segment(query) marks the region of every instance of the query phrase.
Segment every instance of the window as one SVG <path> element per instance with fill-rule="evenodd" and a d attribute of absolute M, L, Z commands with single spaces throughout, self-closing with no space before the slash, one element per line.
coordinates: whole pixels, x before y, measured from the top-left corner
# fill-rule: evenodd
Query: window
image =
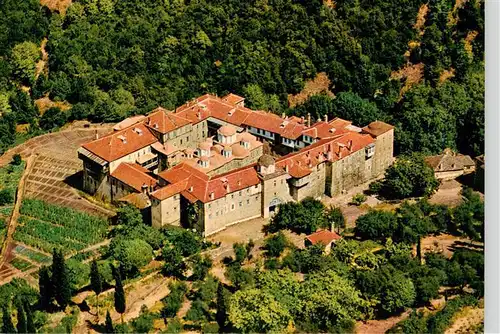
<path fill-rule="evenodd" d="M 208 204 L 208 208 L 211 208 L 211 204 Z"/>
<path fill-rule="evenodd" d="M 251 192 L 250 191 L 249 187 L 248 189 L 247 187 L 247 193 Z"/>
<path fill-rule="evenodd" d="M 274 187 L 276 187 L 277 183 L 275 179 L 274 183 Z"/>
<path fill-rule="evenodd" d="M 258 187 L 258 185 L 255 185 L 255 189 L 259 188 Z"/>
<path fill-rule="evenodd" d="M 248 198 L 247 201 L 247 205 L 250 204 L 250 200 Z"/>
<path fill-rule="evenodd" d="M 281 178 L 281 184 L 285 183 L 284 182 L 283 178 L 282 180 Z"/>
<path fill-rule="evenodd" d="M 242 206 L 242 202 L 240 201 L 239 203 L 239 207 L 241 207 Z"/>
<path fill-rule="evenodd" d="M 174 207 L 174 211 L 177 211 L 177 207 Z"/>
<path fill-rule="evenodd" d="M 234 202 L 232 205 L 231 203 L 231 210 L 234 210 L 235 208 Z"/>
<path fill-rule="evenodd" d="M 231 194 L 231 199 L 234 199 L 234 194 Z"/>
<path fill-rule="evenodd" d="M 182 145 L 183 144 L 183 140 L 181 138 L 180 140 L 180 145 Z"/>
<path fill-rule="evenodd" d="M 241 198 L 242 194 L 242 191 L 239 191 L 239 195 Z"/>

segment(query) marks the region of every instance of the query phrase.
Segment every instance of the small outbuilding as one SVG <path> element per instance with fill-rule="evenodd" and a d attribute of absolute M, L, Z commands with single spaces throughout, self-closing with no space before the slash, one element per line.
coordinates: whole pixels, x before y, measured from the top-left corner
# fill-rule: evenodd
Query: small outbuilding
<path fill-rule="evenodd" d="M 343 238 L 336 233 L 332 231 L 320 229 L 315 232 L 305 237 L 305 246 L 307 247 L 313 245 L 319 244 L 323 244 L 324 246 L 325 253 L 330 253 L 332 245 L 337 241 Z"/>
<path fill-rule="evenodd" d="M 445 149 L 442 155 L 430 156 L 425 158 L 426 163 L 434 170 L 435 177 L 438 179 L 449 180 L 454 179 L 460 176 L 472 173 L 475 171 L 475 163 L 473 159 L 469 156 L 456 153 L 449 149 Z"/>

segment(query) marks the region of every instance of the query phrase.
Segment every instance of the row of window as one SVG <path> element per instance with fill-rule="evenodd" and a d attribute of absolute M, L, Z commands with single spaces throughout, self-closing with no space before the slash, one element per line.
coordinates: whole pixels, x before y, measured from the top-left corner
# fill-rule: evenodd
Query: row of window
<path fill-rule="evenodd" d="M 220 209 L 222 210 L 217 210 L 215 213 L 215 217 L 217 217 L 220 215 L 222 216 L 223 214 L 228 212 L 228 210 Z M 234 211 L 236 207 L 235 204 L 236 203 L 231 203 L 231 211 Z M 240 201 L 237 206 L 241 208 L 243 205 L 243 201 Z M 209 212 L 208 219 L 212 219 L 213 215 L 214 214 L 210 213 Z M 255 202 L 256 201 L 259 201 L 259 197 L 258 195 L 254 197 Z M 246 201 L 246 205 L 250 205 L 250 199 L 247 199 Z"/>

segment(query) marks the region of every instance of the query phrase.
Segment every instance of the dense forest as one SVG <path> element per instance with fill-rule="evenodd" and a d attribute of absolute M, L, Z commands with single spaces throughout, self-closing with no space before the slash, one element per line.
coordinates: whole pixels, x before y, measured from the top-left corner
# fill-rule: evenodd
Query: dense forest
<path fill-rule="evenodd" d="M 130 114 L 145 113 L 159 105 L 172 109 L 190 99 L 207 92 L 222 94 L 233 92 L 245 96 L 250 107 L 290 114 L 311 113 L 315 119 L 325 114 L 347 118 L 360 126 L 377 119 L 396 124 L 396 153 L 414 152 L 436 153 L 447 147 L 476 156 L 484 152 L 484 2 L 477 0 L 461 1 L 447 0 L 342 0 L 325 2 L 318 0 L 197 0 L 193 1 L 173 0 L 76 0 L 62 13 L 42 7 L 37 0 L 3 0 L 0 5 L 0 151 L 13 145 L 16 138 L 16 125 L 28 123 L 32 135 L 58 127 L 68 121 L 82 119 L 100 122 L 114 122 Z M 333 94 L 312 95 L 304 104 L 289 108 L 287 95 L 301 92 L 306 81 L 325 71 L 331 82 L 329 89 Z M 41 116 L 33 101 L 47 95 L 52 101 L 66 101 L 73 107 L 67 112 L 54 107 Z M 39 69 L 44 38 L 49 61 Z"/>

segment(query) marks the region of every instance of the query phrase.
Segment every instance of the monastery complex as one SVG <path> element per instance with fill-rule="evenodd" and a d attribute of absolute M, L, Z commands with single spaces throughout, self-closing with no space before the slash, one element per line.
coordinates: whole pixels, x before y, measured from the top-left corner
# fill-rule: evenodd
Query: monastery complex
<path fill-rule="evenodd" d="M 113 132 L 83 145 L 78 151 L 79 157 L 83 162 L 83 185 L 86 192 L 110 201 L 128 202 L 142 209 L 154 227 L 177 225 L 198 229 L 206 236 L 217 232 L 232 224 L 257 217 L 269 217 L 279 204 L 289 201 L 299 201 L 307 197 L 335 196 L 355 186 L 381 175 L 392 162 L 394 130 L 392 126 L 380 121 L 373 122 L 362 128 L 353 125 L 348 121 L 339 118 L 319 120 L 312 124 L 310 117 L 304 118 L 279 116 L 268 112 L 251 110 L 244 106 L 244 98 L 233 94 L 221 98 L 211 95 L 205 95 L 187 103 L 173 111 L 157 108 L 148 115 L 130 117 L 115 125 Z"/>

